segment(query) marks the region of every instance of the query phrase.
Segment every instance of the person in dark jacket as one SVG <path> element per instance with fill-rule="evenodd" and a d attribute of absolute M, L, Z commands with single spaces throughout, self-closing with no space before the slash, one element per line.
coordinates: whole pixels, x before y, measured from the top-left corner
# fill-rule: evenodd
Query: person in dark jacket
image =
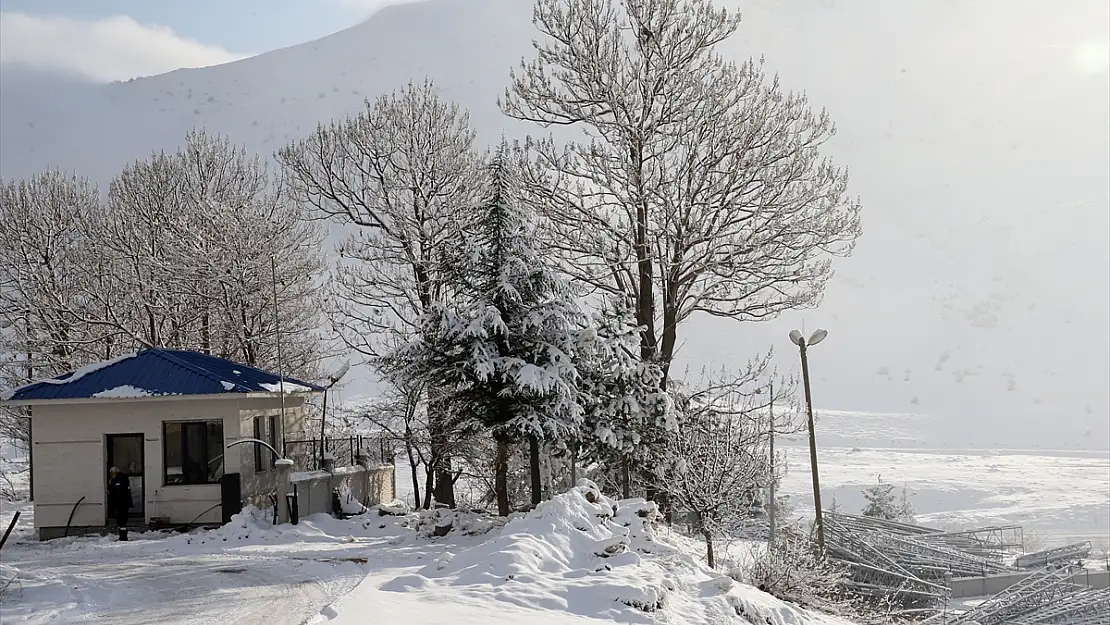
<path fill-rule="evenodd" d="M 114 511 L 119 533 L 119 540 L 124 541 L 128 540 L 127 535 L 127 523 L 129 511 L 132 506 L 132 496 L 130 488 L 130 482 L 126 475 L 122 474 L 118 467 L 111 467 L 108 485 L 108 505 Z"/>

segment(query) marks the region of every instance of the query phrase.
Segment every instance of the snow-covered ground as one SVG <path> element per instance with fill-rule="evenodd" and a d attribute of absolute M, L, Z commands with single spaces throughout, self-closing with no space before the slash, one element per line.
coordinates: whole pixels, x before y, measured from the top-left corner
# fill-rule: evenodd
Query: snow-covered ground
<path fill-rule="evenodd" d="M 883 481 L 906 489 L 919 522 L 931 526 L 961 528 L 1014 524 L 1052 545 L 1085 540 L 1105 544 L 1110 541 L 1110 458 L 1096 453 L 1048 455 L 1044 452 L 987 451 L 955 453 L 938 450 L 910 450 L 821 448 L 819 462 L 823 503 L 828 508 L 833 494 L 844 512 L 859 513 L 864 503 L 861 489 L 874 485 L 881 474 Z M 797 498 L 800 510 L 812 510 L 808 449 L 792 446 L 785 449 L 790 468 L 782 488 Z"/>
<path fill-rule="evenodd" d="M 955 421 L 925 414 L 886 414 L 820 410 L 816 422 L 823 506 L 830 507 L 833 495 L 843 512 L 858 513 L 865 503 L 861 490 L 877 483 L 878 478 L 906 490 L 919 522 L 933 526 L 962 529 L 992 525 L 1022 525 L 1028 548 L 1034 550 L 1088 539 L 1099 553 L 1110 549 L 1110 442 L 1097 437 L 1041 438 L 1024 427 L 988 428 L 973 420 Z M 782 437 L 781 445 L 788 467 L 781 491 L 790 495 L 799 516 L 812 517 L 812 492 L 807 441 L 803 434 Z"/>
<path fill-rule="evenodd" d="M 2 596 L 3 622 L 24 625 L 82 623 L 336 623 L 431 623 L 492 624 L 518 622 L 558 625 L 598 622 L 726 623 L 729 609 L 767 610 L 774 623 L 834 623 L 839 621 L 802 612 L 749 589 L 731 586 L 699 565 L 701 543 L 661 532 L 657 554 L 639 553 L 644 542 L 621 534 L 626 517 L 599 521 L 583 499 L 566 496 L 499 532 L 471 519 L 467 526 L 478 534 L 429 539 L 429 520 L 415 530 L 416 517 L 371 517 L 343 522 L 316 516 L 296 527 L 271 528 L 262 516 L 244 516 L 223 529 L 197 534 L 137 534 L 129 544 L 97 538 L 64 539 L 42 544 L 33 541 L 31 506 L 26 502 L 0 502 L 0 522 L 4 527 L 17 509 L 24 514 L 3 554 L 3 577 L 18 569 L 18 579 Z M 1019 523 L 1042 547 L 1090 539 L 1098 551 L 1110 543 L 1110 454 L 1101 451 L 985 450 L 928 447 L 929 439 L 885 447 L 863 430 L 846 441 L 857 445 L 820 447 L 821 479 L 826 503 L 834 493 L 842 510 L 855 513 L 863 504 L 861 492 L 878 478 L 907 489 L 920 522 L 946 528 Z M 808 452 L 799 440 L 783 440 L 789 470 L 781 490 L 796 502 L 798 516 L 810 514 Z M 0 445 L 0 464 L 18 490 L 27 490 L 26 455 L 21 448 Z M 632 550 L 609 559 L 594 555 L 591 546 L 627 541 Z M 619 602 L 622 598 L 646 604 L 664 595 L 663 608 L 651 614 Z M 736 558 L 751 557 L 752 544 L 720 547 Z M 408 486 L 407 474 L 398 474 L 398 487 Z"/>
<path fill-rule="evenodd" d="M 534 623 L 561 625 L 602 622 L 715 624 L 753 622 L 775 625 L 846 625 L 846 621 L 801 610 L 704 568 L 697 558 L 653 531 L 647 522 L 656 512 L 652 504 L 634 500 L 617 505 L 586 483 L 501 527 L 472 515 L 456 518 L 455 532 L 439 540 L 428 535 L 436 519 L 418 515 L 380 516 L 373 514 L 344 521 L 317 514 L 296 526 L 273 527 L 259 511 L 249 510 L 221 529 L 187 534 L 141 533 L 125 544 L 110 538 L 61 539 L 44 544 L 29 542 L 26 534 L 4 549 L 4 566 L 19 575 L 1 598 L 4 625 L 88 623 L 137 624 L 265 623 L 271 625 L 330 622 L 339 625 L 369 622 L 406 625 Z"/>

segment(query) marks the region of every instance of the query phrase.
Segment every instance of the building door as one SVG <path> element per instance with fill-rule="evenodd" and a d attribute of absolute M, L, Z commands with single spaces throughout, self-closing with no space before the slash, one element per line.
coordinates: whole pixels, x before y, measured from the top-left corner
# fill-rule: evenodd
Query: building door
<path fill-rule="evenodd" d="M 130 517 L 144 518 L 144 468 L 145 464 L 144 451 L 144 434 L 109 434 L 107 438 L 107 447 L 105 477 L 112 467 L 118 467 L 123 475 L 129 480 L 132 498 L 132 507 L 129 512 Z M 108 510 L 108 518 L 114 518 L 114 510 Z"/>

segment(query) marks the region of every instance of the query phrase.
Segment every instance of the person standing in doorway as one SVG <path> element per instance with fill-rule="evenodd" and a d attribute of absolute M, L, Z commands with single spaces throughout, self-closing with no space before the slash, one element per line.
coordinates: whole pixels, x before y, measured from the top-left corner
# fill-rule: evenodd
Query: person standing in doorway
<path fill-rule="evenodd" d="M 126 475 L 122 474 L 118 467 L 111 467 L 108 485 L 108 503 L 114 513 L 119 533 L 119 540 L 127 542 L 127 523 L 129 511 L 132 506 L 132 496 L 130 488 L 130 482 Z"/>

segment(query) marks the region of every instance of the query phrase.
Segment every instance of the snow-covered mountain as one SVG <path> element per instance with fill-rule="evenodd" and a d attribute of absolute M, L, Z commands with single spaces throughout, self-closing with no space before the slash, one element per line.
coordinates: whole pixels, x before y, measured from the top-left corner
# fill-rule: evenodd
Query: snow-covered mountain
<path fill-rule="evenodd" d="M 1108 437 L 1106 379 L 1110 378 L 1110 291 L 1108 197 L 1108 80 L 1105 67 L 1090 62 L 1089 50 L 1105 44 L 1106 3 L 1096 0 L 1071 0 L 1065 8 L 1033 0 L 977 0 L 970 2 L 825 0 L 798 6 L 773 0 L 742 1 L 746 25 L 724 51 L 738 58 L 763 54 L 788 88 L 806 90 L 815 106 L 828 108 L 841 130 L 827 153 L 850 169 L 853 190 L 864 201 L 864 234 L 854 257 L 840 262 L 822 307 L 756 326 L 701 319 L 686 331 L 680 357 L 693 367 L 735 363 L 774 343 L 783 368 L 794 368 L 796 359 L 785 337 L 792 326 L 827 327 L 831 337 L 812 352 L 815 403 L 832 408 L 965 415 L 982 427 L 1028 427 L 1031 442 L 1051 436 L 1105 448 Z M 173 149 L 192 126 L 207 126 L 265 155 L 327 120 L 358 110 L 363 101 L 428 75 L 471 111 L 482 141 L 541 130 L 509 122 L 495 107 L 511 68 L 531 52 L 531 3 L 524 0 L 432 0 L 385 9 L 364 23 L 317 41 L 228 64 L 108 85 L 84 85 L 8 66 L 0 67 L 0 175 L 16 178 L 53 165 L 78 171 L 105 184 L 123 164 L 159 149 Z"/>

